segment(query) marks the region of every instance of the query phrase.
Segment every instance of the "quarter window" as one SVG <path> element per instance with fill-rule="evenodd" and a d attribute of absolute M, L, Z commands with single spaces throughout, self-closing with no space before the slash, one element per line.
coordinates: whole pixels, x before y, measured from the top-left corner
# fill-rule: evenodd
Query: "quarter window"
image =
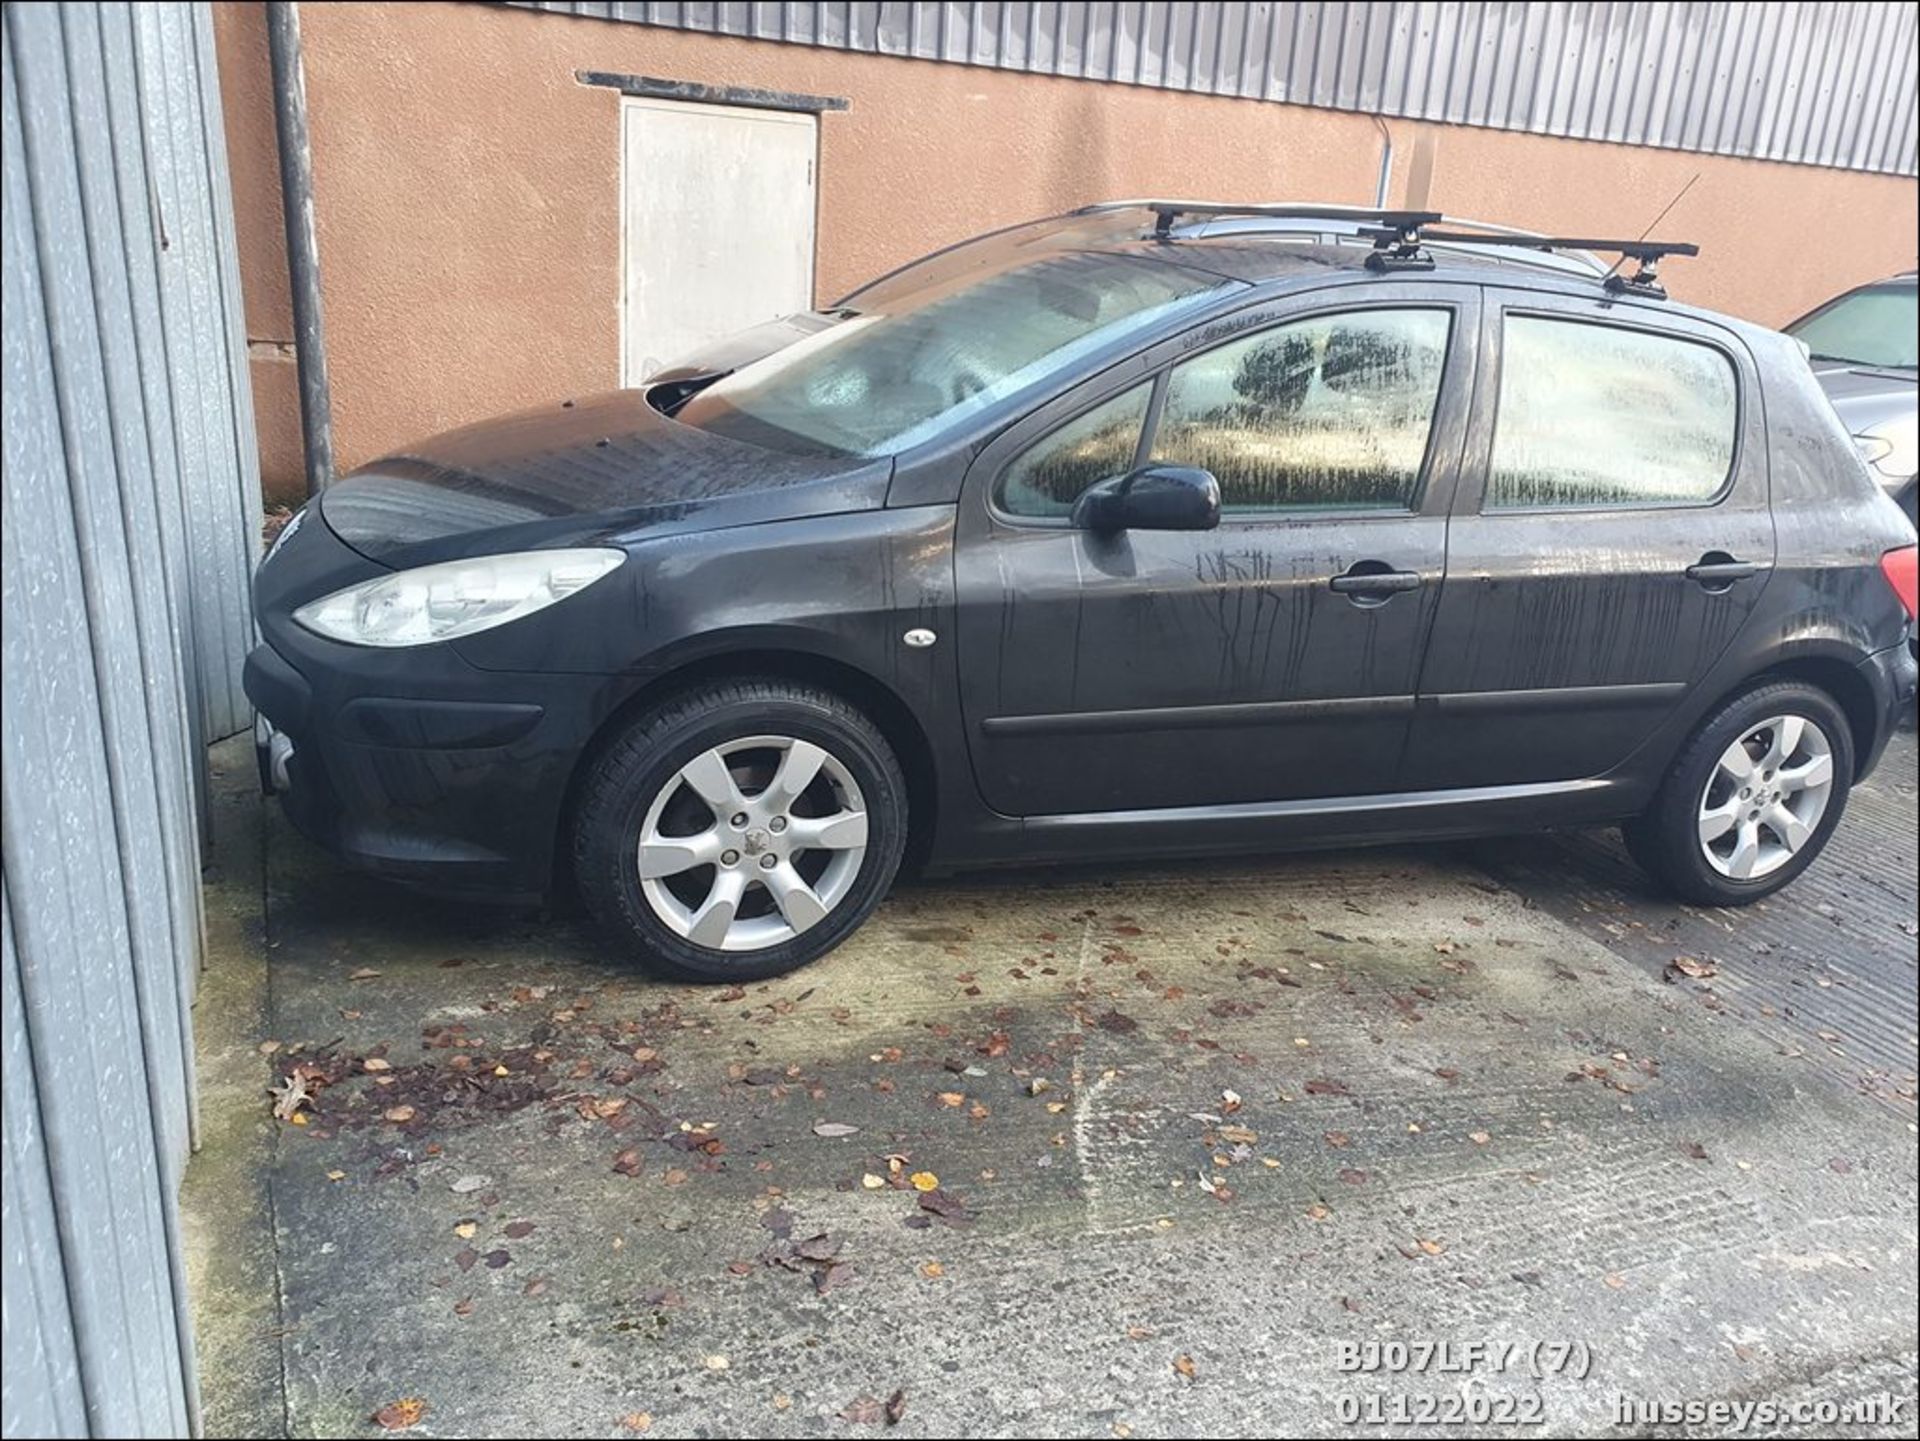
<path fill-rule="evenodd" d="M 1442 309 L 1368 310 L 1300 320 L 1218 348 L 1173 368 L 1152 449 L 1154 461 L 1203 468 L 1216 475 L 1227 511 L 1411 509 L 1416 500 L 1450 334 L 1451 312 Z"/>
<path fill-rule="evenodd" d="M 1017 459 L 1003 474 L 998 502 L 1002 510 L 1017 516 L 1054 518 L 1067 516 L 1081 493 L 1096 482 L 1123 474 L 1132 468 L 1148 408 L 1152 382 L 1145 382 L 1111 399 L 1049 434 Z"/>
<path fill-rule="evenodd" d="M 1731 469 L 1737 422 L 1736 379 L 1725 354 L 1700 342 L 1594 323 L 1509 315 L 1505 322 L 1499 399 L 1485 509 L 1706 503 L 1720 493 Z"/>

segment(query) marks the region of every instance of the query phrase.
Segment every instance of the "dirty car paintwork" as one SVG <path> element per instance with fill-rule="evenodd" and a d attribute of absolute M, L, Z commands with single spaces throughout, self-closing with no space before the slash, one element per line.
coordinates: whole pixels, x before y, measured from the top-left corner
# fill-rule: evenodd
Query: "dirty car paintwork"
<path fill-rule="evenodd" d="M 683 427 L 639 391 L 557 406 L 438 437 L 340 483 L 258 577 L 263 646 L 249 665 L 249 694 L 295 744 L 289 812 L 354 864 L 432 884 L 533 896 L 551 888 L 568 797 L 585 759 L 639 707 L 693 675 L 781 670 L 842 688 L 876 716 L 913 778 L 917 843 L 934 868 L 1146 850 L 1167 854 L 1445 835 L 1616 819 L 1640 809 L 1699 715 L 1736 686 L 1778 664 L 1821 664 L 1859 723 L 1860 760 L 1870 766 L 1913 682 L 1904 615 L 1877 570 L 1880 553 L 1911 535 L 1867 477 L 1790 341 L 1722 318 L 1640 298 L 1597 300 L 1590 280 L 1534 277 L 1450 255 L 1430 274 L 1375 276 L 1352 249 L 1231 243 L 1181 246 L 1181 263 L 1213 266 L 1241 286 L 1125 351 L 1102 350 L 954 432 L 880 460 L 785 454 Z M 1380 303 L 1457 306 L 1459 318 L 1416 508 L 1387 514 L 1232 518 L 1217 531 L 1109 536 L 996 521 L 987 498 L 996 470 L 1031 436 L 1188 355 L 1273 319 Z M 1742 359 L 1742 451 L 1730 504 L 1675 510 L 1481 517 L 1496 294 L 1521 289 L 1531 304 L 1598 308 L 1606 317 L 1717 335 Z M 328 641 L 291 621 L 297 605 L 385 570 L 474 554 L 578 544 L 619 546 L 628 561 L 603 583 L 536 615 L 450 643 L 387 653 Z M 1755 560 L 1764 572 L 1732 595 L 1709 595 L 1676 574 L 1711 549 Z M 1410 593 L 1357 600 L 1330 587 L 1355 562 L 1377 562 L 1418 578 Z M 933 631 L 931 647 L 905 647 L 906 629 Z"/>

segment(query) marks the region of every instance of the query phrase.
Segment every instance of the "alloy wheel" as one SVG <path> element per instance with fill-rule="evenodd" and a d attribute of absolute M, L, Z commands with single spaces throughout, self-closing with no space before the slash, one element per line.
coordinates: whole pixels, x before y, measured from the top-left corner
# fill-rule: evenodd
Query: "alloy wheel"
<path fill-rule="evenodd" d="M 1699 843 L 1706 859 L 1718 874 L 1737 880 L 1758 880 L 1788 863 L 1814 837 L 1831 799 L 1834 773 L 1831 744 L 1820 726 L 1800 715 L 1778 715 L 1751 726 L 1722 753 L 1702 793 L 1697 820 Z"/>
<path fill-rule="evenodd" d="M 715 745 L 685 763 L 656 794 L 643 821 L 636 860 L 643 894 L 658 920 L 693 944 L 718 951 L 759 951 L 790 940 L 822 921 L 852 890 L 868 845 L 868 818 L 862 793 L 847 766 L 820 745 L 791 736 L 759 735 Z"/>

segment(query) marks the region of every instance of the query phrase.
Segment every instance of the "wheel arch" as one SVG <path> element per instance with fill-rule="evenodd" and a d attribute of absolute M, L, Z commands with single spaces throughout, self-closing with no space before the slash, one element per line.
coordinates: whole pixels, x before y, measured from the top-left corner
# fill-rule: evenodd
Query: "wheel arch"
<path fill-rule="evenodd" d="M 857 707 L 878 727 L 897 757 L 907 784 L 909 832 L 902 870 L 923 863 L 934 839 L 938 788 L 933 746 L 917 715 L 896 690 L 857 665 L 819 650 L 768 643 L 764 639 L 732 649 L 703 649 L 638 685 L 603 717 L 576 757 L 568 777 L 555 837 L 552 891 L 557 897 L 571 890 L 571 846 L 567 841 L 577 812 L 582 784 L 600 755 L 641 713 L 671 697 L 708 682 L 752 677 L 784 680 L 829 689 Z"/>
<path fill-rule="evenodd" d="M 1857 659 L 1847 659 L 1821 650 L 1779 659 L 1749 678 L 1739 689 L 1746 690 L 1775 680 L 1792 680 L 1813 686 L 1832 697 L 1847 719 L 1856 767 L 1875 752 L 1880 722 L 1878 702 L 1869 681 L 1859 671 Z"/>

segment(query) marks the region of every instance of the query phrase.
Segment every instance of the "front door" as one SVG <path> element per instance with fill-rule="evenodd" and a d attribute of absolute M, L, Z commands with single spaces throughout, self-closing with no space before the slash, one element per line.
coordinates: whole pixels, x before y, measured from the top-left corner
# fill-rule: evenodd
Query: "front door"
<path fill-rule="evenodd" d="M 637 386 L 655 372 L 723 336 L 813 306 L 816 117 L 810 114 L 652 99 L 624 99 L 622 108 L 622 385 Z"/>
<path fill-rule="evenodd" d="M 1445 532 L 1477 335 L 1474 289 L 1406 284 L 1386 298 L 1293 297 L 1220 321 L 1083 386 L 997 438 L 969 468 L 956 543 L 958 649 L 970 750 L 985 800 L 1009 816 L 1089 813 L 1386 792 L 1393 789 L 1410 722 L 1421 654 L 1444 577 Z M 1210 469 L 1222 485 L 1223 520 L 1213 531 L 1098 534 L 1072 528 L 1066 514 L 1085 486 L 1148 460 Z"/>
<path fill-rule="evenodd" d="M 1489 291 L 1473 435 L 1451 526 L 1447 585 L 1434 626 L 1405 780 L 1408 789 L 1575 781 L 1604 775 L 1644 741 L 1734 640 L 1769 581 L 1774 557 L 1765 432 L 1752 360 L 1736 336 L 1704 320 L 1608 298 Z"/>

